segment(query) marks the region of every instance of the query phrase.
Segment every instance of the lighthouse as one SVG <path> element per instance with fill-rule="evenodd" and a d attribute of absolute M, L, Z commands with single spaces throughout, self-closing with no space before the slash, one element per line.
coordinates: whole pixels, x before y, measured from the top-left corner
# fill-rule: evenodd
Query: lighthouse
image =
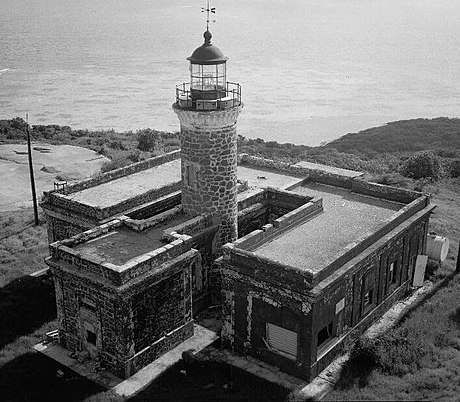
<path fill-rule="evenodd" d="M 237 239 L 237 120 L 243 106 L 241 99 L 241 88 L 239 84 L 227 81 L 227 58 L 219 48 L 212 43 L 212 36 L 208 28 L 204 33 L 204 43 L 187 58 L 190 64 L 190 81 L 176 86 L 176 98 L 173 109 L 180 121 L 182 195 L 182 205 L 184 213 L 190 216 L 194 216 L 205 213 L 210 213 L 220 221 L 220 240 L 222 245 Z"/>

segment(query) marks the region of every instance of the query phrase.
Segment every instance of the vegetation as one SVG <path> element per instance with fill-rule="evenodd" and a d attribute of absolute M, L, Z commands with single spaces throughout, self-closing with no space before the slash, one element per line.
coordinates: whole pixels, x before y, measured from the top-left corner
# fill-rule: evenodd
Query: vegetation
<path fill-rule="evenodd" d="M 262 157 L 279 159 L 292 163 L 304 160 L 345 168 L 364 171 L 367 178 L 377 182 L 431 193 L 437 207 L 430 221 L 430 230 L 446 235 L 451 240 L 451 251 L 446 262 L 441 265 L 431 263 L 426 277 L 434 282 L 442 280 L 453 271 L 460 234 L 458 228 L 460 221 L 460 124 L 458 119 L 439 118 L 431 120 L 422 119 L 390 123 L 384 126 L 347 135 L 322 147 L 311 147 L 238 137 L 239 151 Z M 0 330 L 0 386 L 3 400 L 57 400 L 65 394 L 67 400 L 81 400 L 90 396 L 91 401 L 115 401 L 119 399 L 46 359 L 31 351 L 31 347 L 42 339 L 46 332 L 56 328 L 54 301 L 54 287 L 49 279 L 30 278 L 29 274 L 45 267 L 43 260 L 48 253 L 46 231 L 43 216 L 39 226 L 33 226 L 32 210 L 1 213 L 0 220 L 0 320 L 9 324 Z M 337 387 L 326 399 L 330 400 L 357 399 L 411 399 L 454 400 L 460 393 L 460 386 L 457 380 L 460 376 L 460 309 L 458 303 L 460 279 L 457 274 L 443 288 L 415 310 L 398 326 L 374 340 L 360 339 L 351 352 L 352 358 L 344 369 Z M 232 369 L 208 362 L 184 369 L 182 361 L 140 395 L 138 399 L 180 400 L 184 393 L 197 398 L 203 397 L 224 400 L 281 399 L 285 397 L 284 391 Z M 33 140 L 59 144 L 71 144 L 88 147 L 109 157 L 112 161 L 103 168 L 109 170 L 164 152 L 179 149 L 178 133 L 165 133 L 147 129 L 131 132 L 73 130 L 63 125 L 33 126 L 32 134 Z M 0 121 L 0 143 L 24 141 L 25 123 L 21 118 Z M 57 370 L 62 370 L 64 375 L 56 376 Z"/>
<path fill-rule="evenodd" d="M 441 171 L 441 167 L 439 159 L 433 152 L 427 151 L 423 151 L 417 153 L 410 157 L 403 163 L 401 167 L 401 171 L 402 175 L 410 178 L 417 179 L 429 178 L 436 179 L 440 177 Z"/>
<path fill-rule="evenodd" d="M 139 130 L 135 132 L 129 131 L 120 133 L 113 130 L 92 131 L 86 130 L 72 130 L 69 126 L 49 125 L 33 125 L 30 131 L 32 140 L 45 142 L 56 145 L 74 145 L 91 149 L 112 160 L 103 167 L 103 171 L 109 171 L 163 153 L 179 149 L 180 145 L 178 134 L 148 129 Z M 0 120 L 0 143 L 17 143 L 26 140 L 26 123 L 20 116 L 10 120 Z"/>
<path fill-rule="evenodd" d="M 458 305 L 458 296 L 460 292 L 460 277 L 457 275 L 431 298 L 415 310 L 397 327 L 383 334 L 376 339 L 360 339 L 351 351 L 351 358 L 342 371 L 340 380 L 335 390 L 327 396 L 327 400 L 406 400 L 423 400 L 450 401 L 457 400 L 460 393 L 460 384 L 457 380 L 460 376 L 460 309 Z"/>
<path fill-rule="evenodd" d="M 433 119 L 417 119 L 392 122 L 380 127 L 371 128 L 357 133 L 347 134 L 329 143 L 325 146 L 337 149 L 338 151 L 356 154 L 372 152 L 383 153 L 414 152 L 426 150 L 445 149 L 460 149 L 460 119 L 454 119 L 442 117 Z"/>

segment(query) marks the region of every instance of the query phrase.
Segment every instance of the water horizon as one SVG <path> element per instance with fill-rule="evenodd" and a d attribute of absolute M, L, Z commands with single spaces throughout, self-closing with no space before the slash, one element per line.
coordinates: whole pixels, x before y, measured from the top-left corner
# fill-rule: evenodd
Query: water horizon
<path fill-rule="evenodd" d="M 238 0 L 231 2 L 216 0 L 211 4 L 217 8 L 216 23 L 210 26 L 214 42 L 228 57 L 228 79 L 242 84 L 244 108 L 238 122 L 238 133 L 246 137 L 308 145 L 318 145 L 345 134 L 395 121 L 415 118 L 458 117 L 460 108 L 460 29 L 455 17 L 460 11 L 460 3 L 448 0 L 345 0 L 271 1 L 255 0 L 249 4 Z M 28 114 L 30 124 L 59 124 L 78 129 L 133 131 L 147 127 L 167 131 L 179 131 L 179 123 L 171 108 L 176 84 L 189 81 L 187 57 L 203 42 L 202 34 L 205 29 L 204 15 L 200 11 L 201 2 L 189 0 L 139 0 L 135 2 L 103 0 L 96 3 L 86 0 L 75 3 L 70 0 L 38 0 L 30 4 L 25 0 L 0 0 L 4 12 L 0 18 L 0 118 L 5 119 Z"/>

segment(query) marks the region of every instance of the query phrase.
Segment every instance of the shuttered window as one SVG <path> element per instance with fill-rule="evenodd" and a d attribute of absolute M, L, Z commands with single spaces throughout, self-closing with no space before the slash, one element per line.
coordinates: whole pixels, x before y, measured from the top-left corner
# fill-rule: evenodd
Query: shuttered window
<path fill-rule="evenodd" d="M 267 340 L 270 347 L 271 348 L 292 359 L 297 359 L 297 349 L 298 335 L 297 333 L 275 325 L 268 322 L 266 328 L 267 336 Z"/>

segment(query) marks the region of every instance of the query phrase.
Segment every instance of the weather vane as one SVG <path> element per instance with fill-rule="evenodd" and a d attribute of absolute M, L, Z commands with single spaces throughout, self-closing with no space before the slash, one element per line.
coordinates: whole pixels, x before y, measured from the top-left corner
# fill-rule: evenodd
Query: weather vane
<path fill-rule="evenodd" d="M 207 14 L 207 31 L 209 31 L 209 26 L 210 18 L 209 20 L 210 13 L 215 14 L 216 10 L 215 7 L 210 8 L 209 1 L 210 0 L 207 0 L 207 8 L 201 7 L 201 12 L 206 12 Z M 213 22 L 215 22 L 215 20 L 210 21 Z"/>

